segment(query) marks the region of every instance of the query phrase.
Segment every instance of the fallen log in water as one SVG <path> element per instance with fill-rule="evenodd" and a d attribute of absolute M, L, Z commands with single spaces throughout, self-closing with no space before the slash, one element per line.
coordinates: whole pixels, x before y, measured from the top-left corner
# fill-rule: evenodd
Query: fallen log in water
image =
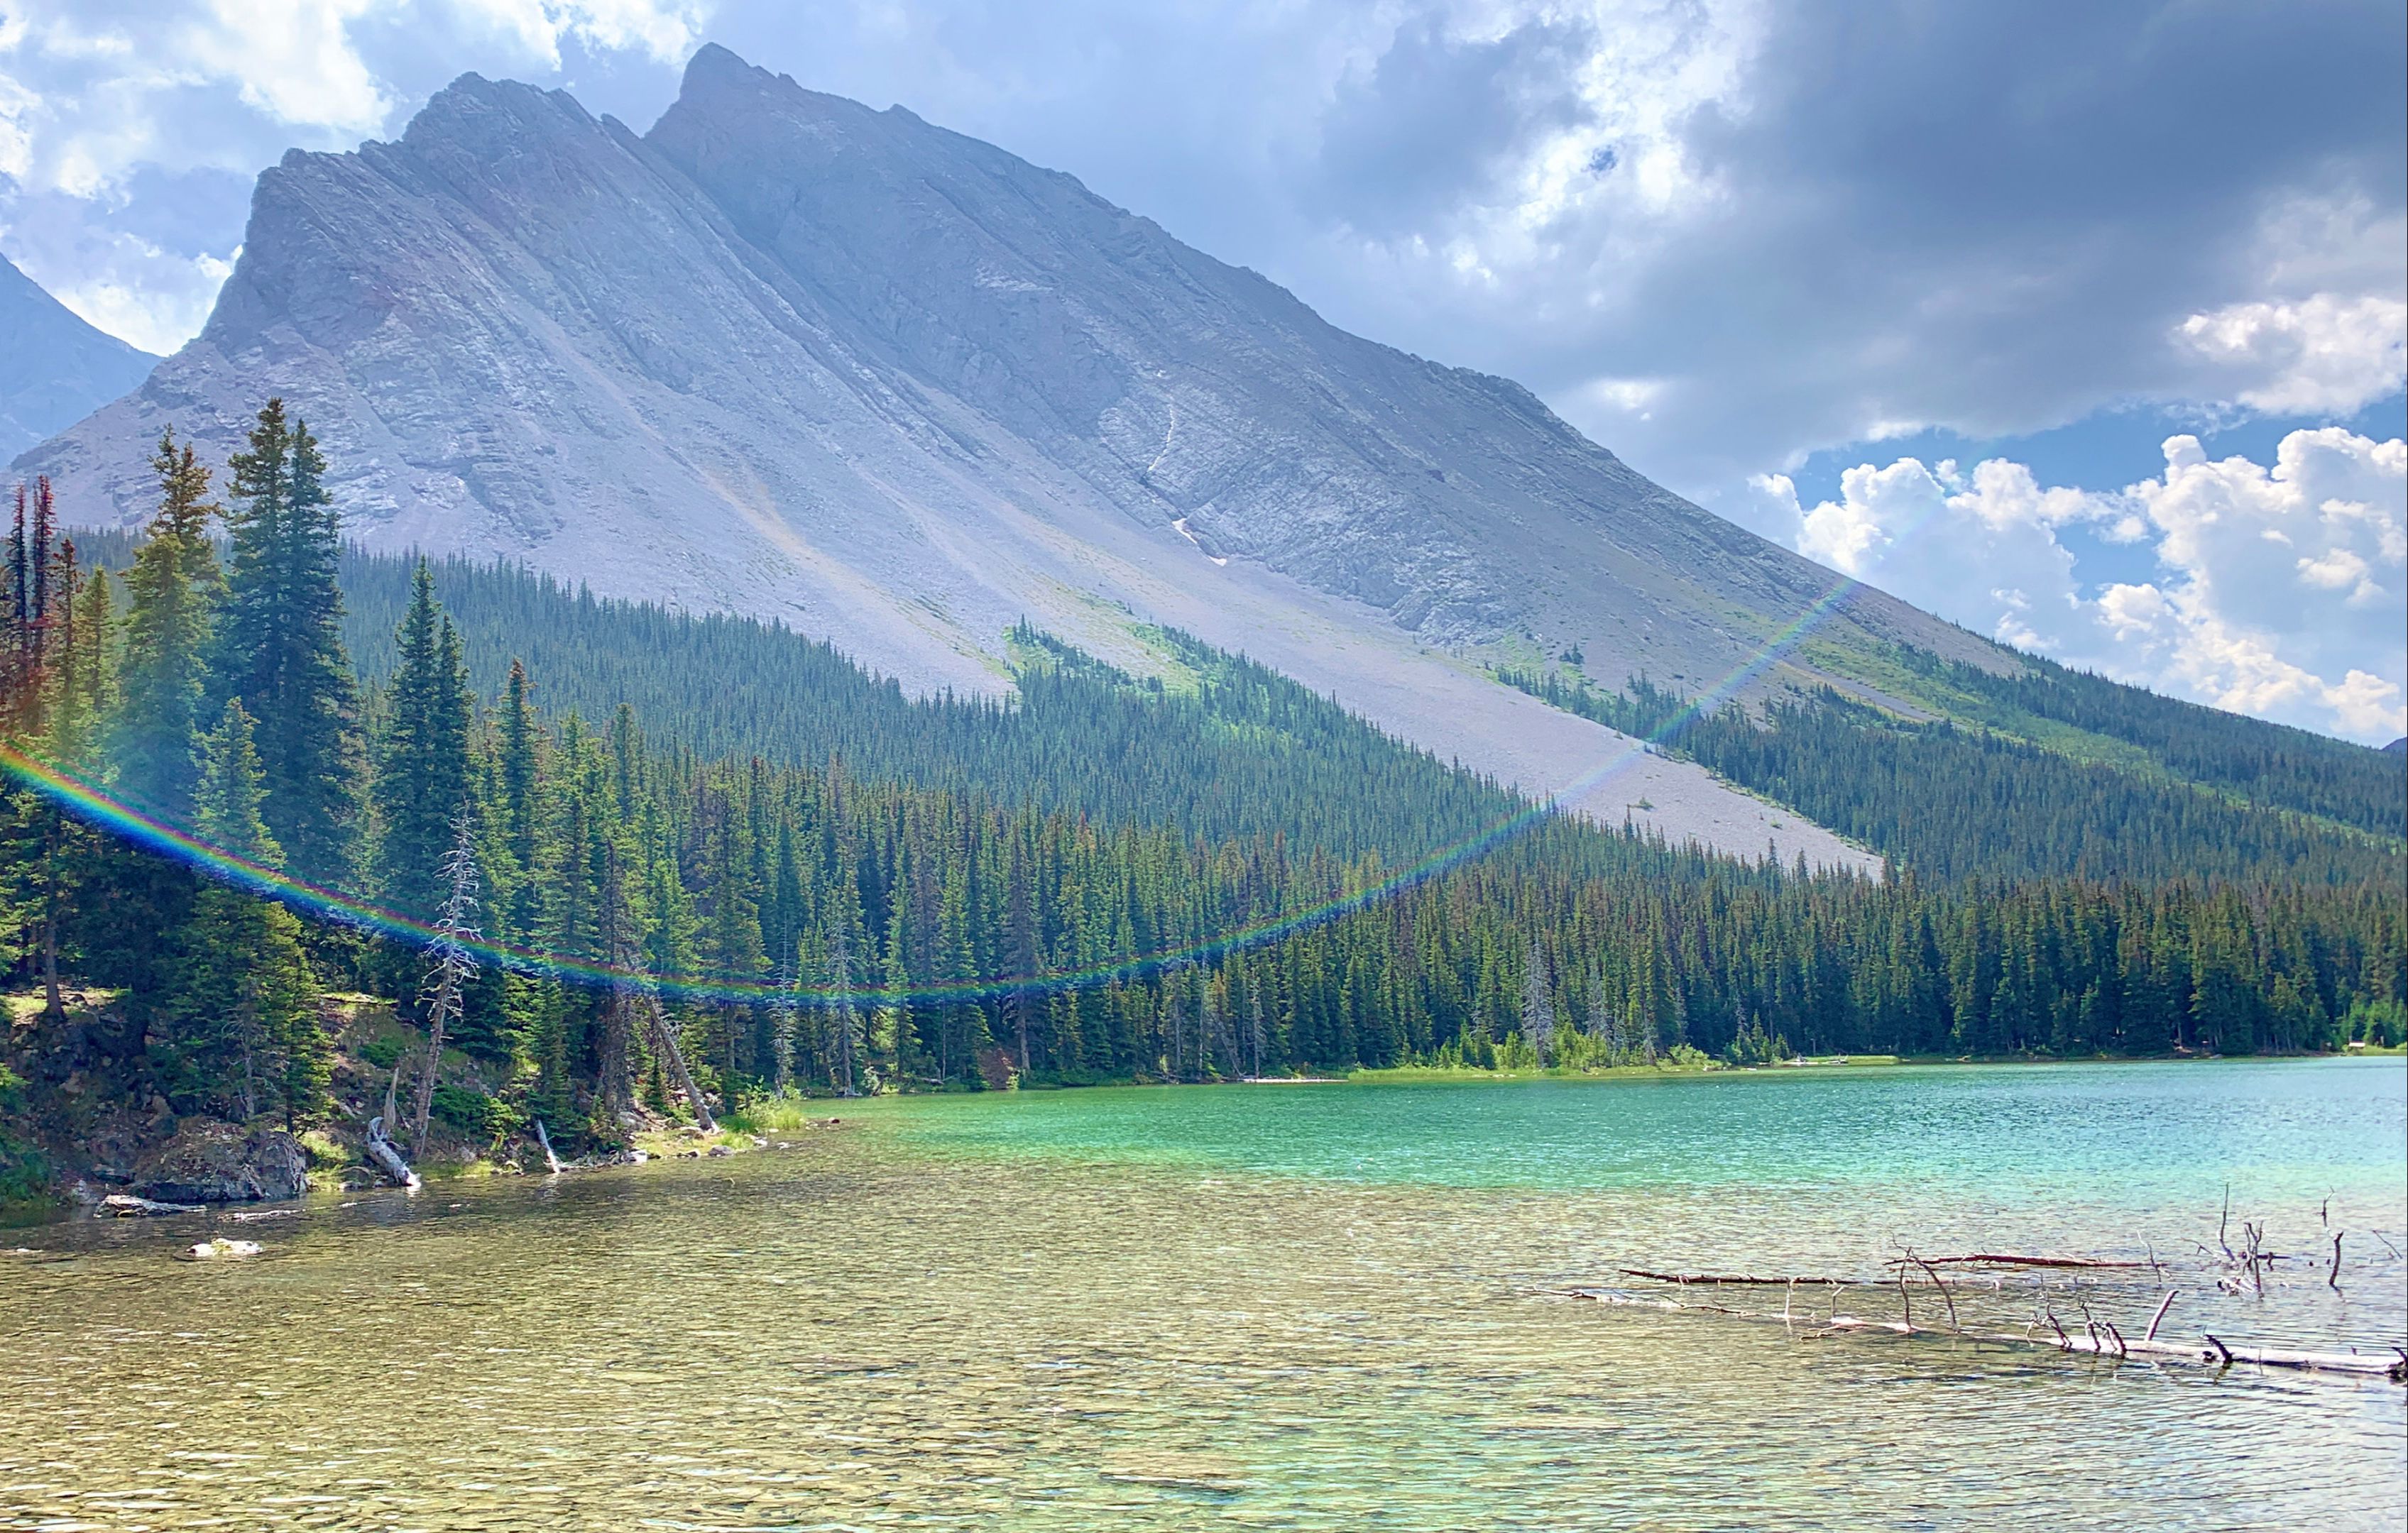
<path fill-rule="evenodd" d="M 101 1209 L 109 1215 L 120 1217 L 151 1217 L 202 1211 L 202 1205 L 165 1202 L 124 1194 L 113 1194 L 102 1198 Z"/>
<path fill-rule="evenodd" d="M 1841 1288 L 1861 1286 L 1895 1286 L 1901 1281 L 1900 1274 L 1876 1280 L 1831 1277 L 1825 1275 L 1787 1275 L 1679 1273 L 1633 1268 L 1615 1268 L 1618 1275 L 1684 1286 L 1724 1285 L 1798 1288 Z M 1944 1277 L 1918 1259 L 1913 1265 L 1923 1269 L 1923 1275 L 1908 1272 L 1901 1274 L 1906 1283 L 1947 1289 L 2003 1289 L 2004 1278 L 2000 1275 Z"/>
<path fill-rule="evenodd" d="M 1632 1268 L 1617 1268 L 1620 1275 L 1682 1285 L 1725 1285 L 1787 1286 L 1802 1285 L 1848 1286 L 1850 1281 L 1825 1277 L 1766 1276 L 1742 1274 L 1676 1274 Z"/>
<path fill-rule="evenodd" d="M 539 1118 L 535 1120 L 534 1125 L 538 1142 L 546 1160 L 551 1174 L 557 1175 L 562 1172 L 563 1167 L 554 1151 L 543 1121 Z"/>
<path fill-rule="evenodd" d="M 2089 1258 L 2036 1256 L 2001 1254 L 1974 1254 L 1963 1255 L 1911 1259 L 1913 1264 L 1929 1267 L 1947 1266 L 2005 1266 L 2025 1268 L 2138 1269 L 2151 1266 L 2145 1262 L 2117 1261 Z M 1907 1265 L 1909 1259 L 1895 1259 L 1884 1265 L 1894 1267 Z"/>
<path fill-rule="evenodd" d="M 394 1183 L 411 1191 L 417 1191 L 422 1185 L 420 1178 L 408 1165 L 385 1133 L 383 1115 L 370 1118 L 366 1128 L 366 1152 Z"/>
<path fill-rule="evenodd" d="M 1575 1288 L 1556 1291 L 1564 1296 L 1621 1307 L 1716 1313 L 1754 1322 L 1781 1324 L 1807 1339 L 1855 1332 L 1879 1332 L 1912 1338 L 1931 1338 L 2014 1347 L 2039 1348 L 2113 1358 L 2142 1357 L 2187 1362 L 2220 1368 L 2238 1364 L 2386 1378 L 2395 1383 L 2408 1383 L 2408 1349 L 2394 1348 L 2392 1356 L 2356 1353 L 2319 1352 L 2229 1345 L 2211 1334 L 2193 1344 L 2156 1340 L 2154 1321 L 2149 1337 L 2133 1341 L 2109 1323 L 2086 1321 L 2081 1333 L 2070 1332 L 2052 1316 L 2048 1334 L 1982 1331 L 1876 1320 L 1835 1313 L 1803 1330 L 1790 1313 L 1748 1311 L 1652 1295 L 1635 1295 L 1602 1289 Z"/>

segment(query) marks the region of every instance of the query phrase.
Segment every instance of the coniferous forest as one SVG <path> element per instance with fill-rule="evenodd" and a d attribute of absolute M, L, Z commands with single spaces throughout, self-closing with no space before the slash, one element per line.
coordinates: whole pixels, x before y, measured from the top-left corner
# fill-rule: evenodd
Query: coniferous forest
<path fill-rule="evenodd" d="M 912 698 L 776 626 L 603 601 L 519 571 L 345 552 L 320 450 L 275 401 L 222 474 L 169 437 L 157 449 L 158 513 L 138 538 L 72 539 L 44 484 L 22 494 L 7 549 L 0 678 L 14 776 L 0 812 L 1 953 L 49 1023 L 98 1005 L 113 1019 L 48 1067 L 182 1115 L 307 1125 L 345 1118 L 334 1037 L 340 996 L 382 996 L 472 1070 L 419 1069 L 418 1121 L 495 1144 L 541 1121 L 566 1144 L 615 1144 L 637 1109 L 674 1117 L 780 1094 L 1219 1078 L 1408 1065 L 1576 1067 L 1839 1053 L 2071 1055 L 2315 1050 L 2399 1039 L 2408 991 L 2396 767 L 2375 781 L 2352 752 L 2239 728 L 2223 743 L 2188 705 L 2119 714 L 2078 682 L 1953 679 L 2137 739 L 2164 764 L 2157 781 L 1983 732 L 1899 723 L 1834 695 L 1671 724 L 1681 701 L 1640 683 L 1630 697 L 1512 676 L 1549 699 L 1670 745 L 1885 852 L 1883 880 L 1742 862 L 1557 818 L 1486 839 L 1526 805 L 1388 738 L 1276 675 L 1175 635 L 1157 636 L 1178 681 L 1140 681 L 1025 629 L 1017 703 Z M 0 1174 L 36 1177 L 36 1153 L 0 1136 Z M 198 847 L 165 850 L 123 811 L 188 832 Z"/>

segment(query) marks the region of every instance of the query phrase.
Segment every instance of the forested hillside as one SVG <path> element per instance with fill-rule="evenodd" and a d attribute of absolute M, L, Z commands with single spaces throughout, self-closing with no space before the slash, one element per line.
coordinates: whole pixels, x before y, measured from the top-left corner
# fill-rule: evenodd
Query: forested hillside
<path fill-rule="evenodd" d="M 548 714 L 602 720 L 624 702 L 653 739 L 706 757 L 760 755 L 771 763 L 819 767 L 837 758 L 855 776 L 1034 802 L 1121 824 L 1168 824 L 1208 838 L 1274 834 L 1349 856 L 1371 852 L 1409 861 L 1478 833 L 1518 807 L 1512 794 L 1404 746 L 1282 675 L 1165 630 L 1150 635 L 1177 681 L 1140 683 L 1025 625 L 1015 630 L 1017 703 L 949 696 L 910 699 L 894 681 L 869 677 L 837 650 L 770 623 L 716 614 L 688 618 L 648 604 L 599 600 L 529 571 L 451 560 L 431 566 L 437 594 L 457 621 L 479 695 L 496 696 L 510 659 L 523 660 Z M 381 676 L 394 664 L 394 632 L 410 595 L 411 561 L 353 552 L 343 560 L 342 581 L 353 612 L 346 632 L 366 675 Z"/>
<path fill-rule="evenodd" d="M 2017 680 L 1935 664 L 1921 670 L 1959 707 L 1995 723 L 1912 722 L 1831 691 L 1772 702 L 1757 716 L 1736 705 L 1700 714 L 1683 697 L 1639 680 L 1625 693 L 1609 693 L 1560 674 L 1508 669 L 1499 678 L 1564 709 L 1658 743 L 1868 845 L 1926 878 L 2265 879 L 2344 886 L 2372 881 L 2398 887 L 2407 868 L 2408 776 L 2384 752 L 2227 715 L 2048 666 Z M 2085 739 L 2054 738 L 2034 722 L 2061 721 L 2086 732 Z"/>
<path fill-rule="evenodd" d="M 9 961 L 60 1020 L 73 990 L 104 989 L 126 1027 L 74 1061 L 31 1054 L 91 1104 L 113 1092 L 167 1115 L 306 1125 L 368 1111 L 336 1100 L 327 991 L 396 996 L 436 1059 L 448 1048 L 491 1066 L 472 1092 L 415 1066 L 422 1112 L 494 1139 L 541 1117 L 567 1142 L 616 1143 L 636 1112 L 675 1113 L 783 1091 L 1224 1076 L 1422 1061 L 1581 1064 L 1839 1051 L 2081 1053 L 2315 1049 L 2398 1035 L 2408 976 L 2396 881 L 2351 874 L 2337 843 L 2299 858 L 2144 878 L 1976 877 L 1991 845 L 1931 879 L 1806 876 L 1550 819 L 1398 879 L 1403 859 L 1513 815 L 1509 797 L 1404 751 L 1280 680 L 1167 636 L 1194 690 L 1143 687 L 1027 630 L 1023 707 L 908 702 L 791 634 L 589 602 L 523 577 L 452 570 L 455 613 L 433 567 L 417 566 L 400 607 L 352 566 L 358 613 L 390 616 L 389 658 L 354 667 L 324 466 L 308 434 L 270 407 L 228 477 L 222 511 L 189 448 L 158 454 L 162 510 L 119 580 L 96 572 L 57 536 L 47 491 L 33 497 L 9 543 L 0 685 L 12 770 L 0 866 Z M 713 666 L 755 669 L 724 688 L 756 734 L 712 735 Z M 2198 853 L 2223 830 L 2193 821 L 2163 830 Z M 604 704 L 614 675 L 659 711 L 650 730 L 631 701 Z M 1764 737 L 1842 715 L 1829 701 Z"/>
<path fill-rule="evenodd" d="M 1348 856 L 1377 851 L 1392 861 L 1412 861 L 1484 831 L 1522 807 L 1509 792 L 1405 746 L 1278 673 L 1166 630 L 1151 635 L 1176 682 L 1138 681 L 1024 625 L 1013 633 L 1019 697 L 1013 706 L 981 698 L 909 698 L 895 682 L 867 674 L 833 647 L 752 618 L 677 614 L 655 605 L 599 599 L 525 568 L 450 559 L 429 563 L 435 591 L 459 633 L 472 689 L 487 701 L 499 696 L 513 660 L 538 680 L 537 703 L 556 721 L 573 713 L 598 724 L 624 703 L 654 743 L 705 757 L 759 755 L 771 764 L 822 766 L 836 759 L 853 775 L 1059 808 L 1115 823 L 1169 824 L 1209 838 L 1270 834 Z M 396 630 L 411 598 L 415 560 L 345 549 L 337 576 L 346 601 L 340 636 L 372 695 L 397 665 Z M 76 532 L 87 563 L 124 568 L 136 543 L 120 532 Z"/>

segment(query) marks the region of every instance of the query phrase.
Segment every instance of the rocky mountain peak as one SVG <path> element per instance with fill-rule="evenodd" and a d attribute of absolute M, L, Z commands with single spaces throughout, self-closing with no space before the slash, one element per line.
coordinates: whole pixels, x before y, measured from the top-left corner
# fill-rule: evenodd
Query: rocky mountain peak
<path fill-rule="evenodd" d="M 1275 283 L 1197 251 L 1065 176 L 914 117 L 821 93 L 709 47 L 691 61 L 680 99 L 640 137 L 562 93 L 466 75 L 432 100 L 398 140 L 343 154 L 294 153 L 260 179 L 242 257 L 206 330 L 141 389 L 26 455 L 60 480 L 79 519 L 134 523 L 149 511 L 142 452 L 167 423 L 222 455 L 264 395 L 283 393 L 322 436 L 351 532 L 367 544 L 525 559 L 609 593 L 780 617 L 917 688 L 1004 689 L 1005 630 L 1023 615 L 1140 669 L 1155 664 L 1137 624 L 1164 622 L 1281 666 L 1404 736 L 1532 788 L 1551 789 L 1593 764 L 1605 733 L 1513 695 L 1456 657 L 1581 652 L 1601 680 L 1640 672 L 1692 687 L 1749 667 L 1760 646 L 1828 596 L 1838 578 L 1652 485 L 1512 383 L 1436 364 L 1335 329 Z M 1856 595 L 1832 632 L 1984 655 L 1979 641 L 1874 593 Z M 1730 824 L 1698 832 L 1760 852 L 1765 817 L 1705 795 Z"/>

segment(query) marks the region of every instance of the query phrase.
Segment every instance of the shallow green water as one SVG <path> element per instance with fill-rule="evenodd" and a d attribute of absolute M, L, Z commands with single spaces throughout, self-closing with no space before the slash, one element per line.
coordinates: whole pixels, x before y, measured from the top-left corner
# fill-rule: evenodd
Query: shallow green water
<path fill-rule="evenodd" d="M 312 1203 L 300 1215 L 222 1227 L 269 1245 L 257 1262 L 213 1268 L 168 1259 L 206 1226 L 53 1225 L 7 1237 L 71 1258 L 0 1261 L 0 1527 L 1152 1528 L 2401 1526 L 2408 1415 L 2398 1385 L 2123 1364 L 1891 1338 L 1797 1339 L 1778 1325 L 1598 1306 L 1550 1293 L 1631 1266 L 1873 1275 L 1903 1246 L 2156 1255 L 2182 1292 L 2168 1328 L 2374 1349 L 2402 1339 L 2408 1072 L 2386 1061 L 1892 1070 L 1647 1082 L 1192 1088 L 879 1101 L 769 1154 Z M 2234 1207 L 2285 1253 L 2328 1250 L 2328 1225 L 2348 1231 L 2341 1291 L 2306 1262 L 2283 1265 L 2265 1296 L 2217 1294 L 2207 1261 L 2227 1181 Z M 2018 1325 L 2041 1303 L 2146 1324 L 2161 1278 L 2145 1270 L 2074 1289 L 1959 1292 L 1969 1316 Z M 1874 1288 L 1841 1299 L 1851 1312 L 1894 1317 L 1898 1293 Z"/>

